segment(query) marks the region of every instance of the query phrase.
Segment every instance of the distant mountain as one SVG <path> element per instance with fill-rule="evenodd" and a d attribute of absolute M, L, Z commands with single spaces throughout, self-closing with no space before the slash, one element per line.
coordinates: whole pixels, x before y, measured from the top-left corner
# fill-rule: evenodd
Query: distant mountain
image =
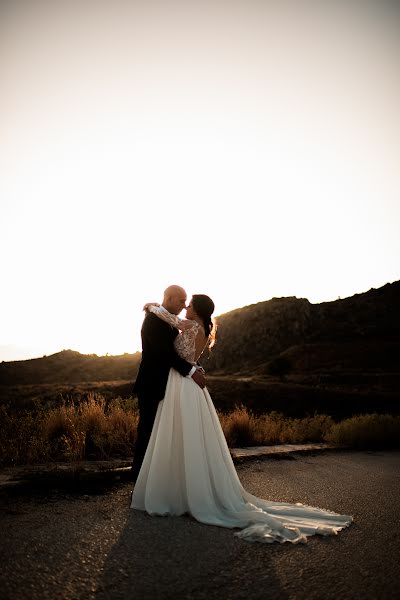
<path fill-rule="evenodd" d="M 115 356 L 84 355 L 72 350 L 64 350 L 58 353 L 40 358 L 21 361 L 4 362 L 0 363 L 0 384 L 4 385 L 66 383 L 127 380 L 135 380 L 142 353 L 126 354 Z"/>

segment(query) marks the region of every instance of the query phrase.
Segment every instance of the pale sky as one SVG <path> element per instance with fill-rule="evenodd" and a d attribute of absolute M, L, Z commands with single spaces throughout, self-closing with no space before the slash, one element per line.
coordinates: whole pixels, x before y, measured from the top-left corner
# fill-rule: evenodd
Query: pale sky
<path fill-rule="evenodd" d="M 70 348 L 84 353 L 117 354 L 139 350 L 143 303 L 162 300 L 162 290 L 172 282 L 184 286 L 188 293 L 207 293 L 215 300 L 217 315 L 242 306 L 280 296 L 298 296 L 318 303 L 352 295 L 400 278 L 400 15 L 395 2 L 379 0 L 257 0 L 203 1 L 1 0 L 0 5 L 0 245 L 1 261 L 0 360 L 25 359 Z"/>

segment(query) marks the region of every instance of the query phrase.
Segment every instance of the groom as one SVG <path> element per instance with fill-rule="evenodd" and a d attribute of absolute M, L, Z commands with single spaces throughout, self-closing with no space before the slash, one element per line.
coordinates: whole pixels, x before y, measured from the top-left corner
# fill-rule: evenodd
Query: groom
<path fill-rule="evenodd" d="M 174 341 L 179 331 L 150 312 L 146 314 L 141 330 L 142 344 L 142 357 L 136 381 L 133 390 L 138 396 L 139 420 L 131 474 L 132 481 L 136 482 L 146 451 L 152 430 L 159 401 L 164 398 L 170 368 L 175 368 L 182 376 L 190 376 L 201 388 L 205 388 L 205 377 L 203 372 L 179 356 L 174 349 Z M 162 306 L 172 314 L 178 315 L 186 306 L 187 295 L 184 289 L 176 285 L 172 285 L 165 289 Z"/>

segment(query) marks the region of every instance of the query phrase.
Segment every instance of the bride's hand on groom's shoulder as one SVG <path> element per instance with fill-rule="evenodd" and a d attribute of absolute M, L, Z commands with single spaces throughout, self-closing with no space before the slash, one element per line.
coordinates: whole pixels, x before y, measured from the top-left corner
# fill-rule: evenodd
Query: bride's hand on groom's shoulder
<path fill-rule="evenodd" d="M 149 302 L 151 303 L 146 303 L 143 308 L 143 311 L 148 312 L 150 307 L 153 306 L 159 307 L 161 305 L 155 302 Z"/>

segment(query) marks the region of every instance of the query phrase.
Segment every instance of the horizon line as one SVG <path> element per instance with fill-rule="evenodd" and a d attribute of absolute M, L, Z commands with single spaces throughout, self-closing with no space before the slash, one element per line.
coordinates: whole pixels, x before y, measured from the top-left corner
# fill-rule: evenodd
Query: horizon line
<path fill-rule="evenodd" d="M 242 306 L 220 314 L 215 317 L 217 319 L 221 317 L 243 309 L 274 300 L 294 299 L 301 300 L 307 300 L 312 306 L 342 301 L 355 296 L 363 295 L 373 290 L 377 290 L 393 284 L 400 283 L 400 279 L 397 279 L 376 288 L 372 287 L 363 292 L 358 292 L 352 295 L 341 298 L 340 296 L 335 300 L 311 303 L 307 298 L 299 298 L 296 296 L 275 296 L 268 299 Z M 32 360 L 38 360 L 66 352 L 72 352 L 84 356 L 94 356 L 98 358 L 109 358 L 125 356 L 125 355 L 132 356 L 138 353 L 141 353 L 141 348 L 132 352 L 124 352 L 116 354 L 98 354 L 94 352 L 84 353 L 77 350 L 63 348 L 50 354 L 44 354 L 40 356 L 11 360 L 2 360 L 1 364 L 5 363 L 24 362 Z M 2 346 L 4 347 L 13 346 L 10 344 Z"/>

